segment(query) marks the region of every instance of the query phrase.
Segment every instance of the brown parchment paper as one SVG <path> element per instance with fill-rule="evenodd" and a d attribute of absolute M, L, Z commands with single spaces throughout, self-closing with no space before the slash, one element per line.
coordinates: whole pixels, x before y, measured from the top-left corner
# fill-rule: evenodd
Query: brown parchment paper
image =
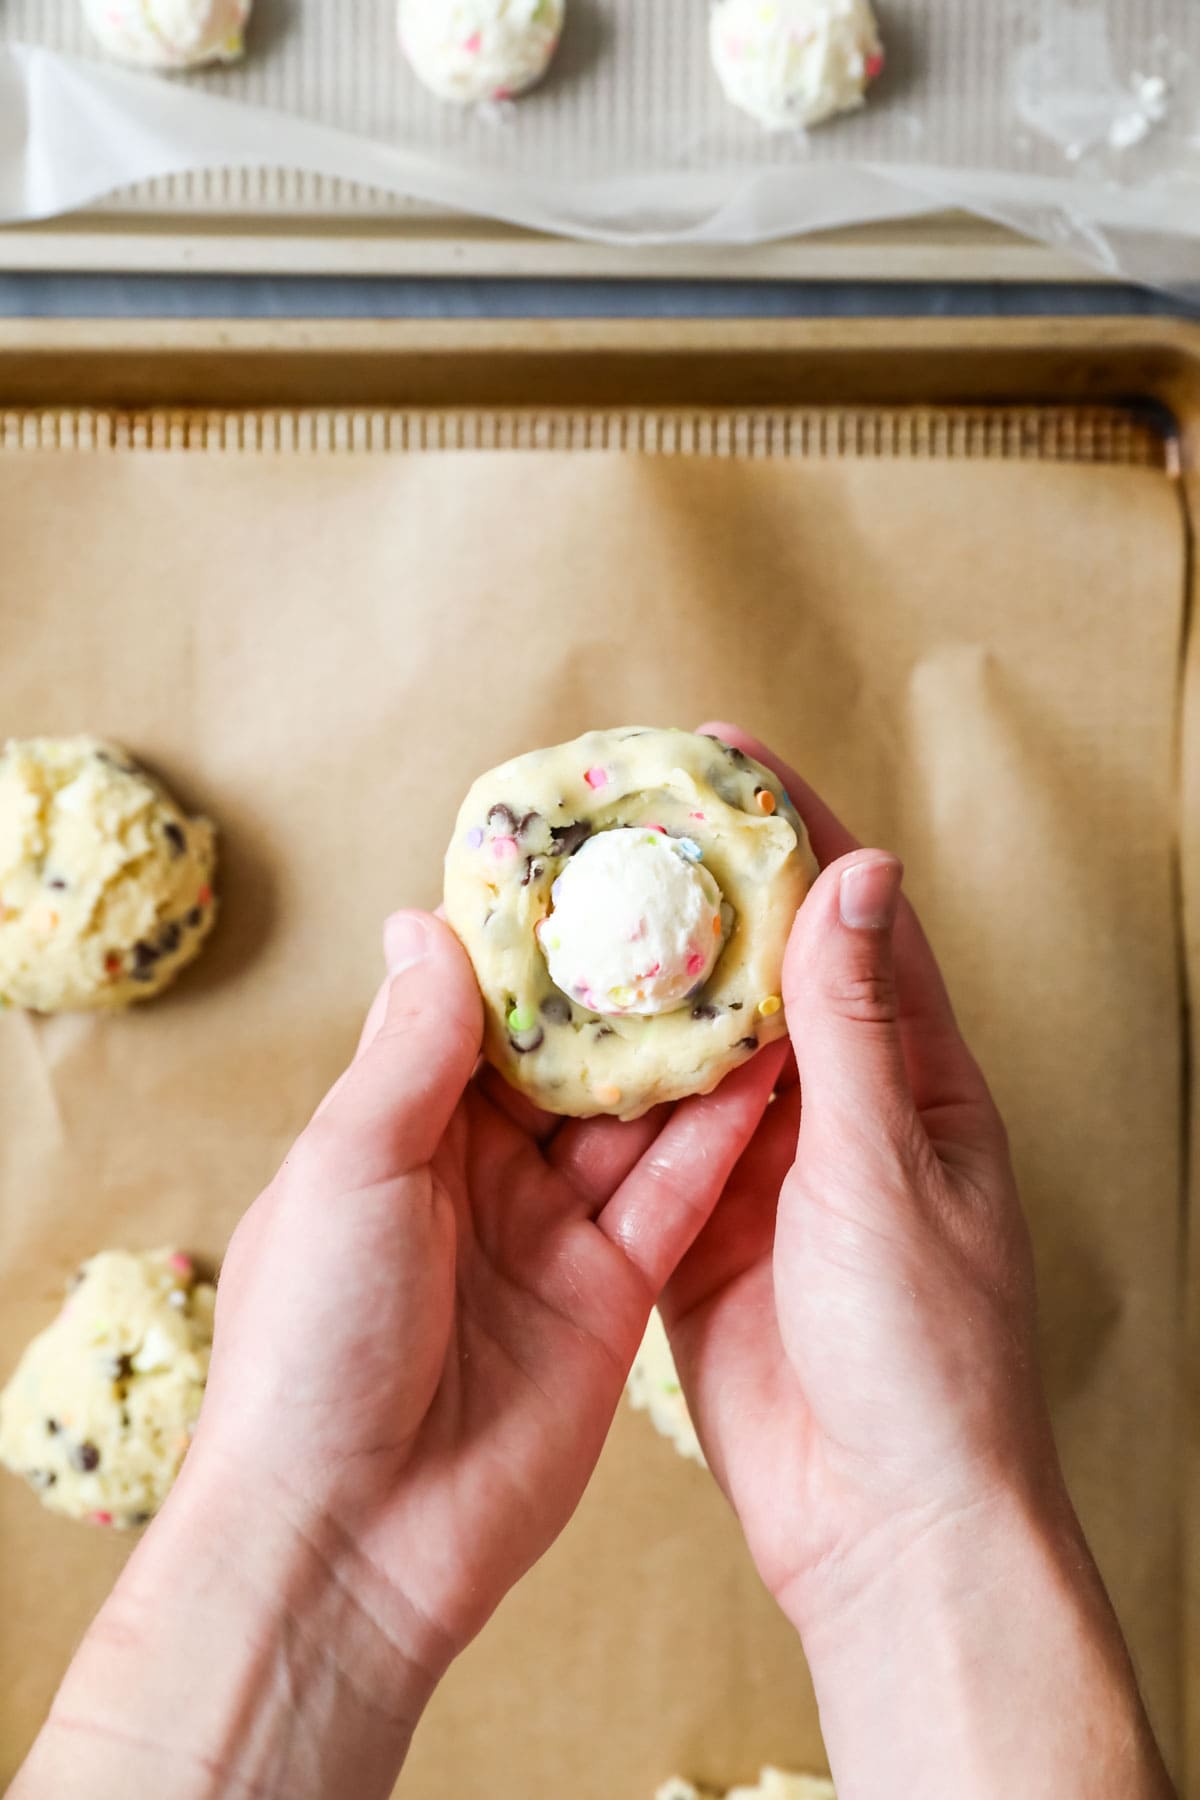
<path fill-rule="evenodd" d="M 1070 1482 L 1131 1642 L 1157 1726 L 1173 1756 L 1181 1743 L 1181 1552 L 1176 1520 L 1181 1199 L 1181 998 L 1173 901 L 1176 703 L 1186 544 L 1177 490 L 1158 469 L 966 458 L 812 461 L 503 452 L 409 455 L 31 452 L 0 458 L 0 731 L 96 731 L 120 737 L 221 824 L 223 922 L 202 963 L 164 1000 L 117 1020 L 0 1018 L 0 1368 L 48 1318 L 75 1260 L 103 1245 L 178 1242 L 213 1256 L 346 1056 L 379 974 L 378 924 L 395 903 L 436 901 L 443 841 L 465 786 L 489 762 L 594 725 L 739 717 L 793 758 L 864 837 L 902 852 L 968 1030 L 1007 1114 L 1041 1270 L 1045 1364 Z M 582 1508 L 558 1544 L 451 1674 L 420 1731 L 402 1790 L 416 1800 L 475 1794 L 641 1800 L 674 1768 L 725 1785 L 766 1763 L 820 1767 L 824 1756 L 800 1650 L 755 1578 L 733 1521 L 709 1480 L 623 1410 Z M 121 1564 L 121 1542 L 47 1515 L 17 1481 L 0 1482 L 0 1777 L 20 1760 L 75 1641 Z"/>

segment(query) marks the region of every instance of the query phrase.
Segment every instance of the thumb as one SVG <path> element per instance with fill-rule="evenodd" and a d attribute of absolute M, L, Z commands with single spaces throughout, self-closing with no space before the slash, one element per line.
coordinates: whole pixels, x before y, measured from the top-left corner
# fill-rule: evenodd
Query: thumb
<path fill-rule="evenodd" d="M 789 943 L 784 970 L 784 995 L 803 1096 L 803 1125 L 810 1131 L 849 1131 L 852 1142 L 884 1131 L 889 1140 L 912 1123 L 915 1111 L 901 1040 L 892 937 L 903 871 L 897 858 L 877 850 L 858 850 L 825 868 L 800 909 Z"/>
<path fill-rule="evenodd" d="M 329 1159 L 331 1179 L 342 1189 L 360 1188 L 398 1177 L 428 1162 L 447 1127 L 478 1059 L 482 1034 L 482 1004 L 468 957 L 452 930 L 438 918 L 419 912 L 400 912 L 388 919 L 384 934 L 388 978 L 375 1003 L 355 1061 L 340 1079 L 304 1135 L 311 1149 Z"/>

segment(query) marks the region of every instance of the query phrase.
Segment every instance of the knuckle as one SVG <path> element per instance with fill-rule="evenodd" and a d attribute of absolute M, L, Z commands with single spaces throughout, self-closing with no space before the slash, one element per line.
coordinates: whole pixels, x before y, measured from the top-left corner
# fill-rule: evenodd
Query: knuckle
<path fill-rule="evenodd" d="M 873 1025 L 891 1025 L 897 1021 L 898 1011 L 895 983 L 891 976 L 882 970 L 848 972 L 836 978 L 830 985 L 829 999 L 836 1012 L 847 1021 Z"/>

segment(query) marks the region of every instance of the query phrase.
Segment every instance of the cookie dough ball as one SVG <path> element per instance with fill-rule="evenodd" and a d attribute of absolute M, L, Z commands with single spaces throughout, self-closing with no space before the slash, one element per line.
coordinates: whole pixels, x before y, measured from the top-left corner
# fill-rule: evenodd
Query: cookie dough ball
<path fill-rule="evenodd" d="M 141 1525 L 161 1506 L 180 1468 L 199 1414 L 213 1337 L 214 1287 L 198 1279 L 190 1257 L 165 1249 L 145 1256 L 115 1250 L 98 1254 L 83 1265 L 57 1319 L 30 1343 L 0 1399 L 0 1463 L 26 1478 L 48 1508 L 74 1518 L 123 1529 Z"/>
<path fill-rule="evenodd" d="M 795 130 L 813 126 L 837 113 L 861 107 L 867 87 L 883 70 L 884 53 L 870 0 L 717 0 L 710 13 L 710 49 L 714 67 L 728 100 L 771 130 Z"/>
<path fill-rule="evenodd" d="M 524 92 L 542 79 L 556 51 L 564 20 L 564 0 L 399 0 L 398 27 L 402 49 L 419 80 L 440 98 L 464 104 L 505 100 Z"/>
<path fill-rule="evenodd" d="M 244 51 L 244 29 L 250 12 L 251 0 L 82 0 L 85 18 L 100 47 L 112 58 L 138 67 L 166 71 L 179 70 L 213 62 L 237 61 Z"/>
<path fill-rule="evenodd" d="M 657 1431 L 672 1442 L 681 1455 L 702 1465 L 707 1466 L 679 1380 L 668 1338 L 659 1313 L 656 1309 L 651 1312 L 646 1332 L 630 1372 L 626 1386 L 627 1397 L 635 1410 L 645 1410 Z"/>
<path fill-rule="evenodd" d="M 0 1001 L 42 1012 L 117 1007 L 158 994 L 194 958 L 213 923 L 214 828 L 205 818 L 188 819 L 166 792 L 115 746 L 81 737 L 10 742 L 0 757 Z"/>
<path fill-rule="evenodd" d="M 445 914 L 472 958 L 486 1006 L 485 1055 L 539 1106 L 560 1114 L 636 1118 L 655 1104 L 709 1091 L 760 1047 L 786 1030 L 780 993 L 783 956 L 794 915 L 816 872 L 803 824 L 776 777 L 736 749 L 686 731 L 631 729 L 590 733 L 570 743 L 521 756 L 480 778 L 465 800 L 446 859 Z"/>
<path fill-rule="evenodd" d="M 791 1774 L 772 1768 L 767 1768 L 762 1771 L 759 1783 L 754 1786 L 740 1786 L 728 1791 L 724 1800 L 836 1800 L 833 1784 L 825 1777 Z M 682 1778 L 674 1778 L 658 1789 L 655 1800 L 718 1800 L 711 1790 L 699 1788 Z"/>

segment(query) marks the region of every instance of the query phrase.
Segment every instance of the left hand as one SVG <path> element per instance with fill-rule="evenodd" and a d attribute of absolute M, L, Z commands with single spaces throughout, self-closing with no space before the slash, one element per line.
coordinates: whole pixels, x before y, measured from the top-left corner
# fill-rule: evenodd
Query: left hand
<path fill-rule="evenodd" d="M 414 1609 L 437 1634 L 446 1657 L 460 1650 L 571 1517 L 599 1455 L 655 1297 L 702 1225 L 764 1110 L 783 1051 L 765 1054 L 711 1096 L 625 1124 L 609 1119 L 565 1122 L 536 1110 L 489 1071 L 473 1080 L 483 1027 L 480 1001 L 466 954 L 441 920 L 409 912 L 388 922 L 390 976 L 371 1013 L 357 1057 L 232 1238 L 221 1276 L 213 1366 L 194 1458 L 219 1457 L 269 1483 L 283 1509 L 326 1513 L 392 1587 L 398 1610 Z"/>
<path fill-rule="evenodd" d="M 705 1221 L 766 1106 L 784 1048 L 767 1049 L 710 1095 L 632 1122 L 559 1120 L 537 1111 L 488 1070 L 476 1075 L 483 1011 L 470 964 L 455 935 L 436 917 L 403 912 L 387 924 L 388 977 L 369 1015 L 357 1055 L 232 1238 L 221 1275 L 212 1368 L 198 1433 L 177 1486 L 84 1643 L 18 1789 L 24 1800 L 73 1792 L 83 1778 L 91 1800 L 152 1791 L 161 1796 L 354 1793 L 358 1800 L 389 1793 L 416 1720 L 442 1672 L 569 1520 L 598 1458 L 654 1299 Z"/>

